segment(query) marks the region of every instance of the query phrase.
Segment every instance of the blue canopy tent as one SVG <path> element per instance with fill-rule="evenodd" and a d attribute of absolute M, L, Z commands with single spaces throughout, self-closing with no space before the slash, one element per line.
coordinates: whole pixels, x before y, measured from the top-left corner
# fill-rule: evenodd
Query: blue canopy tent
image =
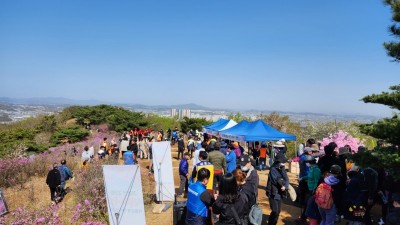
<path fill-rule="evenodd" d="M 296 140 L 296 136 L 294 135 L 284 133 L 270 126 L 262 120 L 258 120 L 253 122 L 250 122 L 243 120 L 235 126 L 229 129 L 224 130 L 220 132 L 220 137 L 231 140 L 243 142 L 246 141 L 258 141 L 269 140 L 273 141 L 275 140 L 279 140 L 283 138 L 286 140 Z"/>
<path fill-rule="evenodd" d="M 250 123 L 250 127 L 249 125 L 247 132 L 244 134 L 245 140 L 246 141 L 257 141 L 268 140 L 273 141 L 282 139 L 282 138 L 286 140 L 296 140 L 296 136 L 295 135 L 287 134 L 276 129 L 272 127 L 262 120 L 261 119 Z"/>
<path fill-rule="evenodd" d="M 245 135 L 250 125 L 250 122 L 243 120 L 236 125 L 228 129 L 224 130 L 222 130 L 219 134 L 219 136 L 225 139 L 237 141 L 241 142 L 245 141 L 244 133 Z"/>
<path fill-rule="evenodd" d="M 210 132 L 206 132 L 213 135 L 218 135 L 218 134 L 220 131 L 228 129 L 238 124 L 235 121 L 231 120 L 230 120 L 225 124 L 226 123 L 222 123 L 219 125 L 214 126 L 211 128 L 206 129 Z"/>
<path fill-rule="evenodd" d="M 220 119 L 213 123 L 209 125 L 203 127 L 203 132 L 205 133 L 209 133 L 211 134 L 215 127 L 220 127 L 220 126 L 224 127 L 228 122 L 229 124 L 229 120 L 221 118 L 222 119 Z"/>

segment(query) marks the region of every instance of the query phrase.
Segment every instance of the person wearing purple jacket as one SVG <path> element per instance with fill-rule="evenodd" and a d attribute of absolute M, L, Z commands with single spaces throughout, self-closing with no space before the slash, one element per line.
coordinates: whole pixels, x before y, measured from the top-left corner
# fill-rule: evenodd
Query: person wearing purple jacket
<path fill-rule="evenodd" d="M 181 161 L 180 162 L 179 167 L 180 185 L 177 194 L 179 197 L 184 197 L 184 187 L 186 193 L 188 189 L 188 171 L 189 169 L 188 160 L 190 156 L 189 152 L 185 152 Z"/>
<path fill-rule="evenodd" d="M 234 151 L 237 158 L 239 158 L 241 156 L 241 152 L 238 142 L 236 142 L 236 141 L 232 143 L 233 148 L 234 146 Z"/>

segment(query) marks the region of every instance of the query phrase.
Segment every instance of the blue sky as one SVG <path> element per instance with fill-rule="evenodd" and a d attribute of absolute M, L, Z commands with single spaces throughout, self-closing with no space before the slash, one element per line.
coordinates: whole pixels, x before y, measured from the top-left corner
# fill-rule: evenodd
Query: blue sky
<path fill-rule="evenodd" d="M 392 110 L 384 106 L 360 102 L 363 96 L 388 90 L 389 86 L 399 84 L 400 64 L 392 62 L 383 48 L 383 42 L 393 40 L 388 31 L 388 26 L 392 24 L 390 9 L 379 0 L 295 1 L 190 0 L 146 1 L 24 1 L 6 0 L 0 2 L 0 96 L 17 98 L 38 97 L 62 97 L 80 100 L 93 99 L 110 102 L 139 103 L 150 105 L 196 103 L 204 106 L 242 110 L 253 109 L 340 114 L 360 114 L 390 117 Z"/>

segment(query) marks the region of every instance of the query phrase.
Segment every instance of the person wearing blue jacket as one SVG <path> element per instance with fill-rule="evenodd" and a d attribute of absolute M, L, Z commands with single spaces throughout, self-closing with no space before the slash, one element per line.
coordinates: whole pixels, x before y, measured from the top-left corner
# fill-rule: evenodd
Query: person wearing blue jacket
<path fill-rule="evenodd" d="M 179 189 L 178 190 L 178 196 L 183 197 L 184 195 L 184 189 L 185 189 L 187 193 L 188 187 L 188 169 L 189 171 L 188 159 L 190 158 L 190 154 L 187 152 L 185 152 L 181 161 L 180 162 L 179 167 L 180 185 Z"/>
<path fill-rule="evenodd" d="M 226 156 L 227 169 L 227 173 L 232 173 L 236 168 L 236 155 L 234 151 L 233 152 L 234 148 L 232 145 L 229 145 L 226 151 L 227 152 L 225 158 Z"/>
<path fill-rule="evenodd" d="M 210 171 L 205 168 L 200 168 L 197 174 L 197 181 L 189 185 L 188 192 L 187 209 L 185 225 L 203 225 L 210 224 L 209 220 L 210 216 L 209 208 L 215 201 L 214 197 L 206 190 L 206 186 L 209 180 L 210 176 Z"/>
<path fill-rule="evenodd" d="M 127 150 L 123 155 L 124 165 L 135 165 L 135 162 L 133 152 L 131 150 L 131 146 L 127 146 Z"/>
<path fill-rule="evenodd" d="M 60 170 L 61 182 L 61 194 L 63 197 L 66 193 L 65 192 L 65 185 L 67 180 L 71 178 L 73 178 L 72 174 L 70 170 L 66 165 L 66 160 L 62 160 L 61 162 L 61 166 L 58 167 L 59 172 Z"/>

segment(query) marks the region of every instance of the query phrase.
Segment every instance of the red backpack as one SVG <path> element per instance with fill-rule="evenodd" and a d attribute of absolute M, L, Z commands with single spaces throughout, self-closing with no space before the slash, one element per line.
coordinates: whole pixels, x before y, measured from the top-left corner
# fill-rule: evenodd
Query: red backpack
<path fill-rule="evenodd" d="M 315 201 L 318 206 L 323 209 L 329 209 L 333 206 L 332 187 L 325 183 L 322 183 L 317 187 L 315 197 Z"/>

